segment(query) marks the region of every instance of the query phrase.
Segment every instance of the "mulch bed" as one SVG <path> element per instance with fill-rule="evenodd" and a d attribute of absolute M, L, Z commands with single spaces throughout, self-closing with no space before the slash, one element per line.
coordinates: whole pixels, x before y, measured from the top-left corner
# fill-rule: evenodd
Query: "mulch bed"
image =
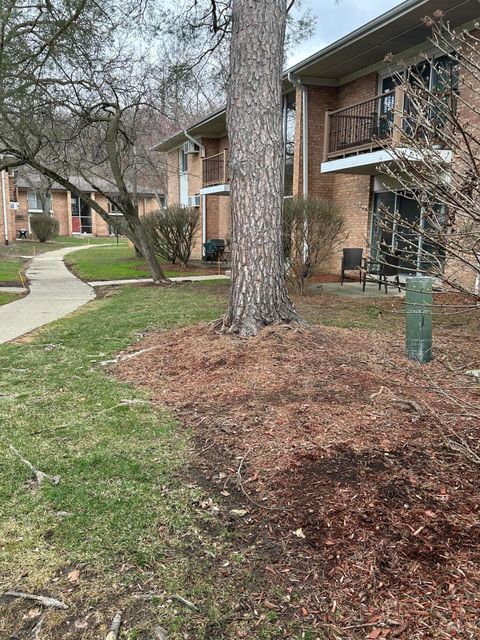
<path fill-rule="evenodd" d="M 480 360 L 480 350 L 475 339 L 462 332 L 450 338 L 446 331 L 436 339 L 436 361 L 422 367 L 403 358 L 403 337 L 366 331 L 319 327 L 298 330 L 280 327 L 265 329 L 259 337 L 247 341 L 222 335 L 206 325 L 151 335 L 131 349 L 139 354 L 121 361 L 114 373 L 151 391 L 152 398 L 174 409 L 183 422 L 194 430 L 199 462 L 206 477 L 226 477 L 225 484 L 213 483 L 219 495 L 222 488 L 236 487 L 249 511 L 248 524 L 240 523 L 277 550 L 265 557 L 265 573 L 292 596 L 272 604 L 279 616 L 297 616 L 329 638 L 480 638 L 480 487 L 480 384 L 468 381 L 460 364 Z"/>

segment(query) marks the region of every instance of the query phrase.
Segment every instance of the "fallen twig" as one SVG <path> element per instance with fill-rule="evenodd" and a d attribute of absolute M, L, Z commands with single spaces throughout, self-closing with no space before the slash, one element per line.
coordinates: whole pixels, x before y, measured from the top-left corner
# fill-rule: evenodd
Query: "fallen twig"
<path fill-rule="evenodd" d="M 175 594 L 172 594 L 167 597 L 170 599 L 175 600 L 179 602 L 189 608 L 193 610 L 198 611 L 198 607 L 195 604 L 179 595 Z"/>
<path fill-rule="evenodd" d="M 449 438 L 444 438 L 444 442 L 447 447 L 448 448 L 462 455 L 468 459 L 475 464 L 480 465 L 480 456 L 474 451 L 471 448 L 465 440 L 456 434 L 459 441 Z"/>
<path fill-rule="evenodd" d="M 154 628 L 153 633 L 155 640 L 168 640 L 167 632 L 160 626 L 158 626 Z"/>
<path fill-rule="evenodd" d="M 36 595 L 23 592 L 11 591 L 4 592 L 4 596 L 18 598 L 35 601 L 42 605 L 46 607 L 55 608 L 65 610 L 69 607 L 64 603 L 54 598 Z"/>
<path fill-rule="evenodd" d="M 251 503 L 257 507 L 268 510 L 284 512 L 289 512 L 290 510 L 286 508 L 281 508 L 273 506 L 262 504 L 252 499 L 248 493 L 245 489 L 242 478 L 241 471 L 243 465 L 247 457 L 251 451 L 251 447 L 241 459 L 239 466 L 235 474 L 237 481 L 238 486 L 243 494 Z M 225 488 L 226 482 L 224 486 Z"/>
<path fill-rule="evenodd" d="M 17 449 L 10 444 L 9 447 L 12 452 L 18 457 L 20 461 L 28 467 L 32 472 L 39 487 L 45 479 L 49 479 L 56 486 L 60 481 L 60 476 L 53 476 L 45 473 L 36 468 L 32 463 L 25 458 L 23 456 Z"/>
<path fill-rule="evenodd" d="M 35 626 L 32 630 L 29 636 L 29 640 L 39 640 L 40 634 L 43 624 L 46 613 L 44 613 L 40 618 L 36 625 Z"/>
<path fill-rule="evenodd" d="M 119 636 L 120 627 L 122 622 L 122 612 L 117 612 L 114 617 L 110 627 L 110 630 L 104 640 L 117 640 Z"/>

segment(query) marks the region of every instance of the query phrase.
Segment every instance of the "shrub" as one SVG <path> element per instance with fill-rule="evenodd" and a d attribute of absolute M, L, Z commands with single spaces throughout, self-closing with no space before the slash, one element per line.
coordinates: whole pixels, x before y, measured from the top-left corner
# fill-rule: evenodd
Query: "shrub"
<path fill-rule="evenodd" d="M 288 279 L 303 293 L 310 277 L 330 258 L 345 238 L 345 220 L 337 207 L 329 199 L 308 197 L 295 197 L 284 200 L 283 232 L 284 255 L 286 262 Z"/>
<path fill-rule="evenodd" d="M 168 262 L 174 263 L 178 261 L 186 266 L 190 258 L 194 243 L 194 239 L 199 223 L 198 211 L 194 208 L 183 207 L 179 205 L 174 205 L 167 208 L 155 211 L 145 217 L 144 222 L 148 235 L 156 253 Z"/>
<path fill-rule="evenodd" d="M 31 216 L 30 220 L 30 224 L 32 232 L 41 243 L 45 242 L 57 236 L 59 231 L 59 221 L 54 217 L 47 214 L 36 214 Z"/>

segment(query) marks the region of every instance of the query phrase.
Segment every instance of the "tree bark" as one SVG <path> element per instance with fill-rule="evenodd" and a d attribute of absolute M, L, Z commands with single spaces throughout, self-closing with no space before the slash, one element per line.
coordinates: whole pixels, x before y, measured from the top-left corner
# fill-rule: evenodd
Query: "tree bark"
<path fill-rule="evenodd" d="M 135 211 L 134 215 L 130 214 L 128 216 L 124 214 L 131 229 L 136 239 L 138 244 L 135 244 L 135 250 L 139 249 L 146 262 L 153 280 L 154 284 L 165 284 L 170 282 L 161 268 L 157 259 L 149 238 L 144 226 L 140 219 L 137 211 Z"/>
<path fill-rule="evenodd" d="M 265 326 L 276 323 L 288 323 L 300 320 L 288 296 L 285 275 L 282 240 L 283 177 L 284 147 L 282 127 L 282 70 L 287 8 L 287 0 L 233 0 L 230 66 L 230 79 L 227 95 L 227 124 L 230 146 L 231 205 L 232 225 L 232 282 L 229 308 L 223 327 L 230 332 L 245 336 L 254 336 Z"/>

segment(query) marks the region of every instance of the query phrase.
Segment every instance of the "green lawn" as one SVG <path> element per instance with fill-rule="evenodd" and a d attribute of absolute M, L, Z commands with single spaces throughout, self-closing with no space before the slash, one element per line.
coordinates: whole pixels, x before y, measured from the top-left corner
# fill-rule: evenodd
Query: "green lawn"
<path fill-rule="evenodd" d="M 14 286 L 22 284 L 20 279 L 19 272 L 23 272 L 24 263 L 23 260 L 15 257 L 0 257 L 0 283 L 7 284 Z"/>
<path fill-rule="evenodd" d="M 69 584 L 63 572 L 80 562 L 89 564 L 85 574 L 91 577 L 99 592 L 88 595 L 89 603 L 97 600 L 99 607 L 107 590 L 113 599 L 144 571 L 153 570 L 163 588 L 193 598 L 188 584 L 190 572 L 185 554 L 192 538 L 184 538 L 196 515 L 192 504 L 199 492 L 184 486 L 178 473 L 189 461 L 188 439 L 168 412 L 145 404 L 121 404 L 126 400 L 142 400 L 139 392 L 112 379 L 99 364 L 135 340 L 135 336 L 146 329 L 169 328 L 219 317 L 223 304 L 215 295 L 208 297 L 208 288 L 142 289 L 127 287 L 114 295 L 94 302 L 70 318 L 56 323 L 38 333 L 32 343 L 0 345 L 0 410 L 2 462 L 0 466 L 0 592 L 9 587 L 32 591 L 65 592 Z M 42 470 L 62 476 L 58 487 L 47 481 L 38 489 L 32 489 L 29 470 L 8 450 L 11 444 Z M 17 622 L 15 612 L 2 629 L 2 637 L 11 637 Z M 136 570 L 119 577 L 110 571 L 117 571 L 126 562 Z M 172 626 L 181 624 L 172 613 Z"/>
<path fill-rule="evenodd" d="M 150 275 L 144 260 L 135 256 L 134 249 L 124 245 L 119 246 L 103 247 L 75 252 L 66 257 L 66 263 L 77 276 L 86 281 L 127 279 L 138 278 L 146 278 Z M 169 277 L 191 275 L 203 272 L 193 269 L 179 270 L 167 270 L 165 274 Z"/>
<path fill-rule="evenodd" d="M 55 240 L 49 241 L 45 243 L 41 243 L 35 240 L 25 240 L 17 241 L 7 246 L 0 245 L 0 260 L 2 257 L 21 256 L 32 256 L 69 246 L 80 246 L 94 244 L 94 245 L 111 244 L 116 243 L 116 239 L 109 237 L 100 237 L 68 236 L 58 236 Z M 120 237 L 119 243 L 126 247 L 127 240 Z"/>
<path fill-rule="evenodd" d="M 0 306 L 12 302 L 18 298 L 18 294 L 8 293 L 2 292 L 0 287 Z"/>

